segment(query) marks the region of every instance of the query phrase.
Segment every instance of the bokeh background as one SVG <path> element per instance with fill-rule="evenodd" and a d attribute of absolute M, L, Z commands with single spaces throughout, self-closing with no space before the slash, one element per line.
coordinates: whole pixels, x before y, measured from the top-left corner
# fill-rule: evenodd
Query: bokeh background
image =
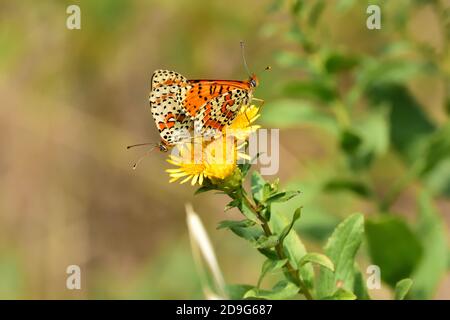
<path fill-rule="evenodd" d="M 449 49 L 450 1 L 401 0 L 397 1 L 315 0 L 235 0 L 201 1 L 173 0 L 0 1 L 0 298 L 27 298 L 99 299 L 104 298 L 203 298 L 202 288 L 191 254 L 184 207 L 190 201 L 207 228 L 227 283 L 256 283 L 263 259 L 247 244 L 226 230 L 215 230 L 219 220 L 240 218 L 237 212 L 222 212 L 227 200 L 223 195 L 204 194 L 193 197 L 194 187 L 168 183 L 166 154 L 153 153 L 133 172 L 131 165 L 146 149 L 125 150 L 127 144 L 159 140 L 148 104 L 151 72 L 165 67 L 193 78 L 246 79 L 238 41 L 245 40 L 249 68 L 260 76 L 260 84 L 255 95 L 266 100 L 260 124 L 268 128 L 280 128 L 280 172 L 276 175 L 284 186 L 300 188 L 302 197 L 278 209 L 281 213 L 302 204 L 305 212 L 295 228 L 309 250 L 317 252 L 338 222 L 353 212 L 363 212 L 370 221 L 370 233 L 358 261 L 364 267 L 376 262 L 388 275 L 381 290 L 369 290 L 373 298 L 391 298 L 389 284 L 399 277 L 411 276 L 417 283 L 412 297 L 450 299 L 449 250 L 450 198 L 450 56 Z M 66 290 L 66 268 L 73 263 L 82 267 L 82 290 Z M 382 8 L 381 31 L 366 28 L 367 6 L 374 3 Z M 72 3 L 81 7 L 81 30 L 66 29 L 66 7 Z M 273 66 L 271 72 L 262 72 L 267 65 Z"/>

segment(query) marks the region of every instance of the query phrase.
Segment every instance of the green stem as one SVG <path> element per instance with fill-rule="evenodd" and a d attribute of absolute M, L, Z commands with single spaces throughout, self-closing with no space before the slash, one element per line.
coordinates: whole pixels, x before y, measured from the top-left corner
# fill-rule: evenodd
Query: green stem
<path fill-rule="evenodd" d="M 268 238 L 273 235 L 267 220 L 261 215 L 260 208 L 253 204 L 251 200 L 250 200 L 245 192 L 246 191 L 242 191 L 242 198 L 245 202 L 248 207 L 253 211 L 258 218 L 261 223 L 263 231 Z M 298 272 L 292 265 L 288 260 L 285 266 L 286 270 L 299 286 L 303 295 L 304 295 L 306 299 L 310 300 L 314 299 L 312 295 L 307 287 L 300 277 Z M 284 252 L 282 242 L 279 242 L 275 247 L 276 254 L 280 260 L 286 259 L 286 256 Z"/>

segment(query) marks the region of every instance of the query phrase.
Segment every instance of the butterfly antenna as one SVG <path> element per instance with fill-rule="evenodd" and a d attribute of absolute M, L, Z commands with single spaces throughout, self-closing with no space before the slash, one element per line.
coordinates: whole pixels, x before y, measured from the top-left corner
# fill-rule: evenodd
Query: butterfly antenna
<path fill-rule="evenodd" d="M 134 169 L 132 170 L 136 170 L 136 169 L 139 164 L 148 154 L 146 152 L 146 154 L 140 157 L 134 164 L 132 168 Z"/>
<path fill-rule="evenodd" d="M 132 170 L 135 170 L 141 161 L 153 151 L 159 146 L 157 145 L 156 145 L 148 151 L 135 162 L 132 168 L 134 169 Z"/>
<path fill-rule="evenodd" d="M 241 52 L 243 61 L 244 67 L 249 76 L 251 76 L 251 73 L 248 67 L 245 57 L 244 46 L 244 42 L 242 41 L 240 41 Z"/>
<path fill-rule="evenodd" d="M 149 142 L 147 143 L 141 143 L 127 146 L 127 150 L 128 149 L 135 147 L 149 145 L 155 145 L 155 143 Z"/>

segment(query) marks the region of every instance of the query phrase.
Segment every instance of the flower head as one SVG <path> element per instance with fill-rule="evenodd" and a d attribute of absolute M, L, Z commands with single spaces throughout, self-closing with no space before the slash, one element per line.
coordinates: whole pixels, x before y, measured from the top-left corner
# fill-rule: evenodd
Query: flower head
<path fill-rule="evenodd" d="M 245 141 L 251 133 L 257 130 L 259 126 L 251 124 L 259 117 L 257 106 L 243 106 L 231 125 L 225 128 L 219 136 L 215 137 L 211 140 L 201 136 L 195 137 L 190 142 L 179 145 L 177 155 L 171 154 L 167 161 L 177 167 L 165 170 L 170 174 L 170 182 L 174 182 L 180 180 L 180 184 L 190 181 L 192 185 L 198 184 L 202 185 L 206 178 L 215 184 L 219 183 L 232 176 L 236 176 L 235 171 L 240 170 L 236 167 L 238 158 L 248 159 L 248 156 L 240 151 L 245 145 Z"/>

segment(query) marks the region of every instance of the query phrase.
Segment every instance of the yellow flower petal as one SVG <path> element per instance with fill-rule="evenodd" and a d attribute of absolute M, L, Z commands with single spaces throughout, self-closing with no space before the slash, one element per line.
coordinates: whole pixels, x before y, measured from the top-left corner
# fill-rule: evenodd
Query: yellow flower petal
<path fill-rule="evenodd" d="M 178 180 L 179 180 L 180 177 L 173 177 L 175 178 L 171 178 L 169 181 L 169 183 L 172 183 Z"/>
<path fill-rule="evenodd" d="M 179 165 L 180 163 L 179 161 L 175 161 L 173 157 L 171 159 L 167 159 L 166 161 L 171 164 L 175 165 Z"/>
<path fill-rule="evenodd" d="M 251 156 L 247 155 L 249 154 L 241 153 L 239 151 L 238 156 L 238 157 L 245 160 L 249 160 L 249 161 L 251 160 Z"/>
<path fill-rule="evenodd" d="M 173 173 L 169 175 L 172 177 L 183 177 L 190 174 L 186 173 L 187 172 L 180 172 L 178 173 Z"/>
<path fill-rule="evenodd" d="M 191 184 L 193 187 L 197 182 L 197 178 L 198 180 L 199 175 L 194 175 L 192 179 Z"/>
<path fill-rule="evenodd" d="M 180 182 L 180 184 L 183 184 L 190 180 L 192 177 L 192 175 L 189 175 L 189 176 Z"/>
<path fill-rule="evenodd" d="M 184 171 L 180 168 L 175 168 L 177 169 L 166 169 L 165 171 L 169 173 L 175 173 Z"/>

